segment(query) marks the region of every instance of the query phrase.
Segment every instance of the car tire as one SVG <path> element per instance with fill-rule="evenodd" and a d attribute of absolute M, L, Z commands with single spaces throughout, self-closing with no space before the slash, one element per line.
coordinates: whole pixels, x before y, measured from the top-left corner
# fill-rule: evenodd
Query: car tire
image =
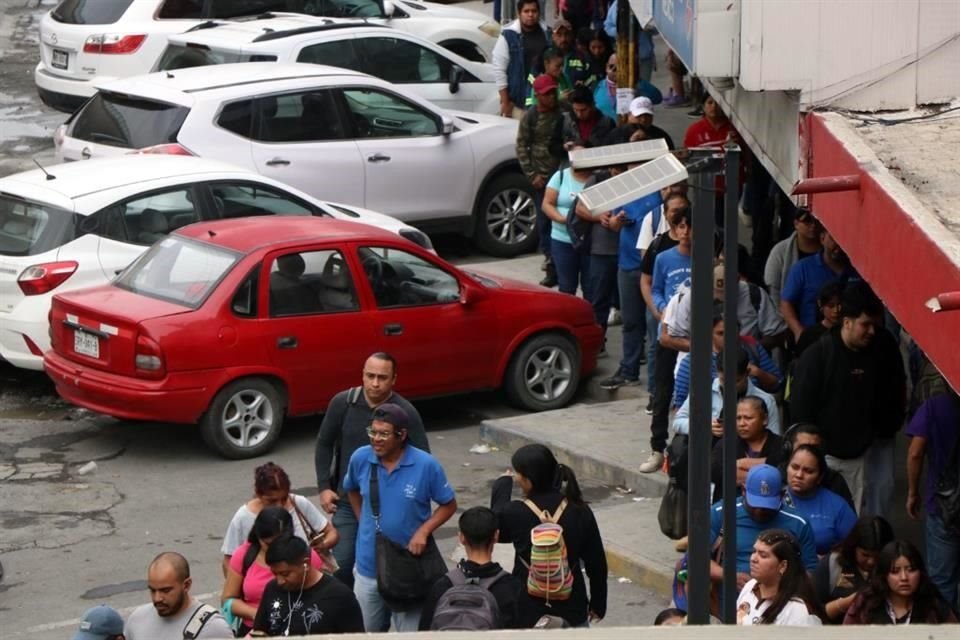
<path fill-rule="evenodd" d="M 572 337 L 555 332 L 536 335 L 524 342 L 512 356 L 504 381 L 504 388 L 511 402 L 525 410 L 540 411 L 557 409 L 567 405 L 576 393 L 580 379 L 580 356 L 578 347 Z"/>
<path fill-rule="evenodd" d="M 201 435 L 206 445 L 224 457 L 230 459 L 246 459 L 261 455 L 271 450 L 278 439 L 283 423 L 285 408 L 283 395 L 273 384 L 262 378 L 244 378 L 230 383 L 218 392 L 201 421 Z"/>
<path fill-rule="evenodd" d="M 476 223 L 474 241 L 477 247 L 484 252 L 497 257 L 511 257 L 536 250 L 538 241 L 535 198 L 533 187 L 523 175 L 515 173 L 499 176 L 491 181 L 485 189 L 479 201 L 475 214 Z"/>

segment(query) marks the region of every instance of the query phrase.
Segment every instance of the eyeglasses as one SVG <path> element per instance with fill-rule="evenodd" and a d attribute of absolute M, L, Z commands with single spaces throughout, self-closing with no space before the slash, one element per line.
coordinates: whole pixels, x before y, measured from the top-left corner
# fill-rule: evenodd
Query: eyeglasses
<path fill-rule="evenodd" d="M 372 428 L 373 427 L 369 427 L 365 430 L 370 439 L 374 440 L 385 441 L 389 439 L 393 435 L 393 431 L 379 431 Z"/>

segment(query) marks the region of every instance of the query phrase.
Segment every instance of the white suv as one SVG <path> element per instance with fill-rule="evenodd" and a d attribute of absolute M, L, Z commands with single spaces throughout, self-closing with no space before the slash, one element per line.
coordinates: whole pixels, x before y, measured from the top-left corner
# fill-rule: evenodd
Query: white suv
<path fill-rule="evenodd" d="M 306 16 L 272 18 L 237 21 L 212 21 L 182 34 L 171 35 L 167 47 L 155 70 L 172 70 L 191 67 L 245 61 L 307 62 L 351 69 L 379 77 L 389 82 L 405 85 L 411 91 L 444 108 L 498 114 L 499 98 L 491 65 L 467 60 L 436 44 L 414 35 L 373 23 L 354 19 L 317 18 Z"/>
<path fill-rule="evenodd" d="M 479 247 L 492 255 L 507 256 L 533 250 L 537 241 L 532 187 L 522 173 L 515 152 L 518 121 L 491 115 L 447 112 L 401 87 L 362 73 L 320 65 L 254 62 L 218 65 L 215 73 L 204 67 L 159 72 L 116 81 L 105 86 L 60 128 L 55 135 L 55 151 L 61 160 L 119 155 L 151 147 L 153 152 L 190 154 L 228 161 L 276 179 L 319 198 L 375 209 L 422 228 L 457 231 L 473 237 Z"/>
<path fill-rule="evenodd" d="M 213 19 L 266 15 L 276 11 L 320 16 L 362 18 L 397 28 L 441 45 L 470 60 L 488 62 L 501 27 L 481 13 L 417 0 L 62 0 L 58 6 L 44 15 L 40 23 L 40 61 L 35 70 L 34 76 L 40 97 L 48 106 L 70 112 L 95 92 L 95 83 L 145 73 L 153 69 L 166 46 L 168 35 L 182 32 Z"/>

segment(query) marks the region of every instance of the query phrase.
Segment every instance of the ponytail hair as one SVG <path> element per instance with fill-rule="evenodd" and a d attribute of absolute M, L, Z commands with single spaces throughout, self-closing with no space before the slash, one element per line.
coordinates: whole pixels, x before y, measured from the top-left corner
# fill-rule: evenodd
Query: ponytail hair
<path fill-rule="evenodd" d="M 552 451 L 542 444 L 529 444 L 518 449 L 511 458 L 511 464 L 516 471 L 528 479 L 532 486 L 532 492 L 558 491 L 567 498 L 570 503 L 581 505 L 586 504 L 574 472 L 568 466 L 558 463 Z"/>

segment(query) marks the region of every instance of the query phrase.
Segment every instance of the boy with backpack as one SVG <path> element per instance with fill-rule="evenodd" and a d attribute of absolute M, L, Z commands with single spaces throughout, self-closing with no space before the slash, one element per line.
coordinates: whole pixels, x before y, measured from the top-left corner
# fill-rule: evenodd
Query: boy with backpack
<path fill-rule="evenodd" d="M 466 558 L 461 560 L 457 567 L 436 582 L 423 604 L 419 626 L 419 630 L 489 630 L 519 627 L 518 601 L 521 588 L 519 580 L 492 560 L 492 552 L 498 538 L 497 518 L 493 511 L 485 507 L 474 507 L 464 511 L 459 520 L 459 540 L 466 552 Z"/>

